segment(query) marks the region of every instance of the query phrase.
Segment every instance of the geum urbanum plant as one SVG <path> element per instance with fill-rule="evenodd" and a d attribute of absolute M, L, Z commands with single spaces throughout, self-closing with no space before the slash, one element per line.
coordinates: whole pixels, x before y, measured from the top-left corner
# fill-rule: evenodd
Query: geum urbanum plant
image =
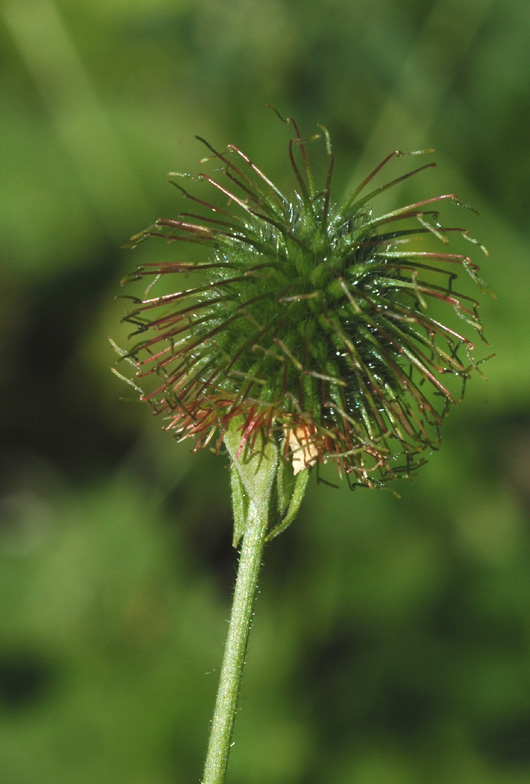
<path fill-rule="evenodd" d="M 231 144 L 222 153 L 200 138 L 210 153 L 200 163 L 217 162 L 218 176 L 174 174 L 171 181 L 195 210 L 160 220 L 132 239 L 133 246 L 151 237 L 206 246 L 208 253 L 203 261 L 178 260 L 142 265 L 127 280 L 150 280 L 144 299 L 133 297 L 134 307 L 123 319 L 134 326 L 134 346 L 120 355 L 135 366 L 137 381 L 128 380 L 166 421 L 166 428 L 180 440 L 194 438 L 194 449 L 210 446 L 218 453 L 225 446 L 230 462 L 234 524 L 233 546 L 240 547 L 239 569 L 203 784 L 224 782 L 259 569 L 265 543 L 287 527 L 297 514 L 311 469 L 332 462 L 351 484 L 376 488 L 397 477 L 410 477 L 427 452 L 439 446 L 439 428 L 451 405 L 462 397 L 467 379 L 478 363 L 473 360 L 470 333 L 484 338 L 475 300 L 455 288 L 461 271 L 484 291 L 476 264 L 466 255 L 446 251 L 450 236 L 455 234 L 486 251 L 465 229 L 442 225 L 438 212 L 444 201 L 463 207 L 454 194 L 438 195 L 376 216 L 371 205 L 378 195 L 435 164 L 428 163 L 375 188 L 371 181 L 392 159 L 423 154 L 394 151 L 339 205 L 330 197 L 334 158 L 327 130 L 304 140 L 294 120 L 287 120 L 295 131 L 287 149 L 296 187 L 288 197 L 240 150 Z M 324 183 L 316 185 L 307 152 L 308 143 L 322 139 L 330 162 Z M 212 195 L 194 196 L 181 184 L 184 177 L 205 184 Z M 172 293 L 150 294 L 154 281 L 175 277 Z M 449 321 L 439 321 L 432 303 L 445 305 Z M 431 250 L 426 240 L 434 240 L 439 246 Z"/>

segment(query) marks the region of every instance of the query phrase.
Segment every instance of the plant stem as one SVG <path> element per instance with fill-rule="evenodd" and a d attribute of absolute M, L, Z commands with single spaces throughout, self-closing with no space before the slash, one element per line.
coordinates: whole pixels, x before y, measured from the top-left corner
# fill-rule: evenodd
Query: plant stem
<path fill-rule="evenodd" d="M 268 525 L 268 503 L 256 503 L 250 502 L 246 528 L 242 541 L 236 584 L 219 684 L 202 784 L 224 784 L 243 671 L 260 568 Z"/>

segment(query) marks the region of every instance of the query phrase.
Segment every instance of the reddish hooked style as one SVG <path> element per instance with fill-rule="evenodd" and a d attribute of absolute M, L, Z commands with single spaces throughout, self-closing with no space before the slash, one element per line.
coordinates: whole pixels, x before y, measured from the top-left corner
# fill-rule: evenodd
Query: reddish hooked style
<path fill-rule="evenodd" d="M 371 205 L 379 194 L 435 164 L 428 163 L 377 187 L 371 181 L 394 159 L 421 154 L 393 152 L 340 205 L 331 198 L 333 159 L 328 131 L 304 140 L 294 120 L 289 121 L 295 131 L 287 149 L 296 188 L 286 196 L 242 151 L 232 145 L 220 152 L 200 138 L 211 154 L 200 163 L 217 162 L 217 174 L 181 175 L 202 183 L 207 195 L 194 196 L 175 179 L 171 181 L 194 207 L 174 218 L 163 218 L 132 239 L 133 246 L 150 237 L 206 246 L 205 261 L 178 260 L 143 265 L 127 280 L 175 280 L 173 293 L 152 296 L 150 285 L 145 298 L 138 299 L 124 320 L 135 327 L 135 344 L 123 356 L 133 361 L 142 395 L 166 421 L 166 427 L 180 439 L 194 438 L 196 448 L 212 445 L 218 451 L 228 427 L 237 416 L 241 422 L 241 448 L 254 445 L 259 434 L 281 443 L 285 459 L 292 462 L 294 473 L 331 460 L 353 483 L 372 487 L 409 472 L 423 462 L 422 453 L 438 447 L 440 426 L 451 405 L 461 399 L 466 380 L 477 366 L 471 355 L 474 346 L 470 335 L 483 336 L 475 299 L 460 291 L 460 274 L 485 291 L 475 263 L 466 255 L 446 250 L 450 238 L 456 234 L 486 252 L 464 229 L 441 224 L 438 211 L 445 204 L 463 206 L 453 193 L 428 198 L 376 216 Z M 330 160 L 325 182 L 317 188 L 309 161 L 308 143 L 322 138 Z"/>

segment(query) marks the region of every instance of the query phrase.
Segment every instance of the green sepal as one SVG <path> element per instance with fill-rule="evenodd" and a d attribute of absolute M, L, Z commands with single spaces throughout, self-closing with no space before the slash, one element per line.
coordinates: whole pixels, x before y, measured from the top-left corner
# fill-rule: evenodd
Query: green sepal
<path fill-rule="evenodd" d="M 278 459 L 278 449 L 272 440 L 260 436 L 251 449 L 248 443 L 243 444 L 245 420 L 242 416 L 233 419 L 224 437 L 224 442 L 231 458 L 231 482 L 234 517 L 233 547 L 237 547 L 248 526 L 249 519 L 256 511 L 262 517 L 270 518 L 271 496 L 277 473 Z"/>
<path fill-rule="evenodd" d="M 281 533 L 293 522 L 297 515 L 304 497 L 310 473 L 310 469 L 304 469 L 297 474 L 293 484 L 285 515 L 279 524 L 273 528 L 267 536 L 265 541 L 269 541 Z M 280 498 L 279 488 L 280 484 L 280 466 L 278 469 L 278 497 Z M 280 464 L 284 461 L 280 460 Z"/>
<path fill-rule="evenodd" d="M 276 488 L 278 515 L 281 520 L 286 513 L 291 499 L 295 477 L 291 462 L 281 459 L 278 464 Z"/>
<path fill-rule="evenodd" d="M 234 419 L 224 437 L 224 442 L 231 458 L 230 472 L 234 523 L 232 545 L 237 548 L 249 525 L 250 517 L 256 509 L 260 514 L 279 521 L 268 533 L 265 541 L 269 541 L 285 530 L 296 518 L 306 491 L 310 469 L 304 469 L 295 475 L 291 463 L 280 458 L 280 449 L 273 440 L 262 437 L 251 448 L 248 443 L 242 445 L 245 420 L 242 416 Z M 271 508 L 275 502 L 277 507 L 276 512 Z"/>
<path fill-rule="evenodd" d="M 236 549 L 246 529 L 248 516 L 248 496 L 246 493 L 237 468 L 232 464 L 230 472 L 230 476 L 232 496 L 232 505 L 234 522 L 232 546 Z"/>

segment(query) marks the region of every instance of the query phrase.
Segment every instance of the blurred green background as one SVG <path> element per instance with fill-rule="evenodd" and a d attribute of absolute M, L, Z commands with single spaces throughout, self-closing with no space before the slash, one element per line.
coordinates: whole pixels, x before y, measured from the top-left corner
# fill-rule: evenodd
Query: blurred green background
<path fill-rule="evenodd" d="M 0 781 L 9 784 L 176 784 L 200 781 L 236 563 L 232 545 L 227 460 L 174 443 L 144 406 L 121 402 L 125 387 L 108 371 L 114 360 L 106 335 L 125 342 L 119 280 L 141 260 L 174 258 L 178 250 L 160 241 L 126 252 L 120 246 L 159 215 L 174 216 L 181 207 L 177 192 L 166 185 L 166 171 L 193 169 L 204 152 L 192 136 L 198 132 L 220 148 L 230 141 L 245 150 L 280 186 L 290 187 L 286 143 L 290 133 L 266 107 L 267 101 L 296 118 L 305 134 L 323 122 L 331 132 L 336 156 L 335 193 L 339 196 L 392 150 L 435 146 L 439 169 L 408 185 L 414 198 L 454 191 L 482 213 L 462 218 L 489 248 L 490 258 L 477 258 L 498 299 L 482 298 L 482 314 L 496 358 L 486 365 L 487 384 L 477 376 L 445 425 L 443 446 L 413 484 L 400 483 L 401 501 L 386 491 L 331 489 L 313 482 L 298 521 L 267 550 L 229 776 L 232 784 L 512 784 L 530 781 L 530 458 L 528 301 L 530 60 L 530 5 L 524 0 L 259 0 L 4 0 L 0 3 L 1 351 L 0 479 Z"/>

